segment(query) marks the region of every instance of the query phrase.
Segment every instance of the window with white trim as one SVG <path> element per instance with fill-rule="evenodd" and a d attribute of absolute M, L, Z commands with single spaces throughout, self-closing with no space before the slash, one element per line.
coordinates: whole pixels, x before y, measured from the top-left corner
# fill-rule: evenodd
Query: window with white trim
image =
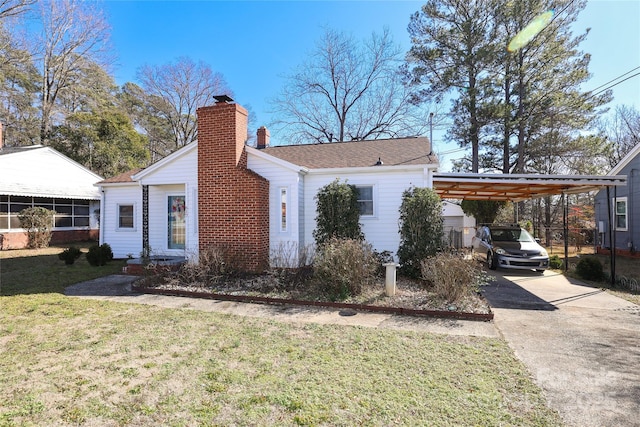
<path fill-rule="evenodd" d="M 618 231 L 627 231 L 627 200 L 626 196 L 621 198 L 616 198 L 614 203 L 615 225 L 615 229 Z"/>
<path fill-rule="evenodd" d="M 358 194 L 358 204 L 361 217 L 362 216 L 374 216 L 374 203 L 373 196 L 374 198 L 373 186 L 356 186 Z"/>
<path fill-rule="evenodd" d="M 118 229 L 134 229 L 135 224 L 134 217 L 134 204 L 119 204 L 118 207 Z"/>
<path fill-rule="evenodd" d="M 287 188 L 280 188 L 280 232 L 286 232 L 287 230 Z"/>

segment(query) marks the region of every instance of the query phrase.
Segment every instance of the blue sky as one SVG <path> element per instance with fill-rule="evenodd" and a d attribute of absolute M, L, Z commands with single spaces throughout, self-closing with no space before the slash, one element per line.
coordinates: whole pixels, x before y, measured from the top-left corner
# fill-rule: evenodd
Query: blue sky
<path fill-rule="evenodd" d="M 118 60 L 114 68 L 117 84 L 135 80 L 135 71 L 143 64 L 160 65 L 184 56 L 208 63 L 214 70 L 222 73 L 235 94 L 235 101 L 251 108 L 257 116 L 256 126 L 270 123 L 268 99 L 275 96 L 283 85 L 282 75 L 291 72 L 314 46 L 325 26 L 350 32 L 361 40 L 387 27 L 405 52 L 411 46 L 406 29 L 411 15 L 424 3 L 420 1 L 133 1 L 107 0 L 104 4 L 112 30 L 112 40 Z M 574 33 L 579 33 L 590 27 L 591 31 L 581 48 L 592 55 L 590 70 L 594 77 L 584 86 L 588 91 L 604 84 L 626 72 L 640 66 L 640 0 L 590 0 L 574 26 Z M 614 87 L 614 102 L 640 108 L 640 75 Z M 441 132 L 434 131 L 434 145 L 441 154 L 442 170 L 448 170 L 449 161 L 462 155 L 453 144 L 445 145 Z M 272 143 L 279 144 L 278 136 L 272 133 Z"/>

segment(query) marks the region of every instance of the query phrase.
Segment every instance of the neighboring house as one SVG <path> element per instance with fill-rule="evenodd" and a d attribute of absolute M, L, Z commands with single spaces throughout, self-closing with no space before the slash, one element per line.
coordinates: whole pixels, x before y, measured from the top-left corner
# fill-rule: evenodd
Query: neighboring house
<path fill-rule="evenodd" d="M 0 142 L 0 249 L 16 249 L 26 247 L 28 241 L 25 230 L 21 228 L 18 216 L 19 212 L 28 207 L 40 206 L 55 211 L 52 243 L 56 244 L 94 239 L 98 239 L 99 227 L 100 193 L 94 184 L 102 178 L 52 148 L 39 145 L 20 147 L 2 147 Z"/>
<path fill-rule="evenodd" d="M 431 187 L 433 174 L 438 166 L 437 157 L 433 155 L 427 138 L 409 138 L 303 145 L 269 146 L 269 131 L 263 127 L 258 130 L 257 148 L 246 146 L 247 132 L 247 111 L 238 104 L 222 102 L 198 109 L 198 141 L 184 147 L 148 168 L 105 180 L 97 184 L 102 192 L 101 242 L 110 244 L 116 258 L 135 257 L 148 251 L 151 255 L 195 257 L 200 251 L 210 246 L 225 247 L 230 254 L 243 262 L 247 270 L 259 271 L 267 265 L 271 251 L 297 250 L 314 243 L 316 204 L 314 199 L 320 188 L 337 179 L 355 185 L 359 190 L 362 228 L 366 238 L 376 250 L 396 252 L 399 245 L 399 210 L 403 191 L 411 187 Z M 449 222 L 462 230 L 466 226 L 459 210 L 455 210 Z"/>
<path fill-rule="evenodd" d="M 618 187 L 614 189 L 598 191 L 595 198 L 595 209 L 596 223 L 599 236 L 599 247 L 610 250 L 614 240 L 616 249 L 621 252 L 636 253 L 640 252 L 640 144 L 637 144 L 607 175 L 611 176 L 618 175 L 627 175 L 627 185 Z M 616 234 L 612 240 L 612 231 Z"/>

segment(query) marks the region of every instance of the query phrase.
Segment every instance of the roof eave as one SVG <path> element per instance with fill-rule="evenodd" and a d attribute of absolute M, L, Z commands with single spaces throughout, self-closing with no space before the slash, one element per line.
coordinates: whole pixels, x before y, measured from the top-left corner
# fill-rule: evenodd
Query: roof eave
<path fill-rule="evenodd" d="M 410 171 L 436 169 L 439 164 L 432 164 L 398 165 L 388 165 L 352 167 L 321 168 L 309 169 L 309 174 L 322 174 L 345 173 L 369 173 Z"/>

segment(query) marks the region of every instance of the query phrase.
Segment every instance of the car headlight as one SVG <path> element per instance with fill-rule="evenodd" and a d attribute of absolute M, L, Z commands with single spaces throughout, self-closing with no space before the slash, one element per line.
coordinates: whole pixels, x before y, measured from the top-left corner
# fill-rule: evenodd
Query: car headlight
<path fill-rule="evenodd" d="M 546 250 L 544 249 L 543 248 L 540 252 L 540 255 L 544 257 L 548 257 L 548 254 Z"/>
<path fill-rule="evenodd" d="M 496 248 L 495 251 L 497 254 L 502 255 L 506 254 L 507 253 L 504 249 L 500 248 Z"/>

